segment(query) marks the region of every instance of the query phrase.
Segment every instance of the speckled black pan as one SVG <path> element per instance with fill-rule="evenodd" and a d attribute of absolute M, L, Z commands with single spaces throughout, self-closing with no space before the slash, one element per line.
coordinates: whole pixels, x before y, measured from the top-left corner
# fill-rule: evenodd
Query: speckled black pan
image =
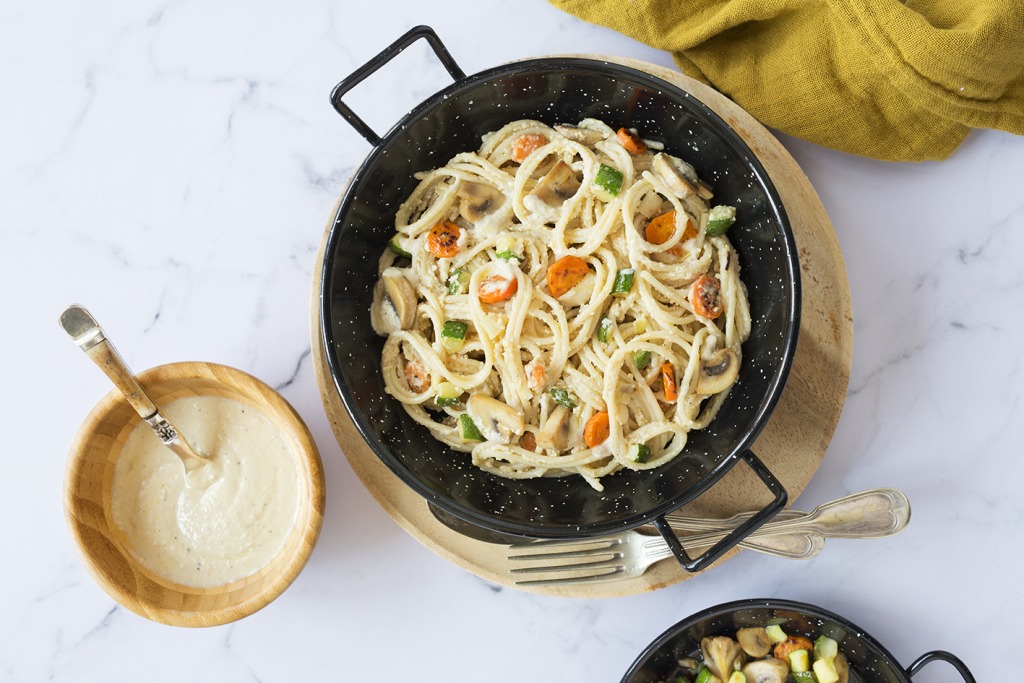
<path fill-rule="evenodd" d="M 345 80 L 332 93 L 333 105 L 374 147 L 343 195 L 327 240 L 322 276 L 321 321 L 328 364 L 343 403 L 372 450 L 407 484 L 441 509 L 482 527 L 510 534 L 547 538 L 592 536 L 652 522 L 658 526 L 683 565 L 692 571 L 703 568 L 786 505 L 786 491 L 749 449 L 776 404 L 792 361 L 799 324 L 799 273 L 796 251 L 786 214 L 765 170 L 741 139 L 712 111 L 687 93 L 644 72 L 601 61 L 570 58 L 525 60 L 466 77 L 428 27 L 417 27 Z M 457 153 L 479 148 L 481 136 L 519 118 L 575 123 L 586 117 L 600 118 L 613 127 L 636 127 L 646 138 L 664 142 L 668 151 L 688 160 L 713 187 L 720 201 L 738 206 L 739 221 L 729 234 L 741 258 L 742 278 L 748 287 L 753 325 L 737 383 L 710 428 L 692 434 L 684 454 L 661 468 L 640 472 L 624 471 L 604 479 L 605 491 L 600 494 L 579 477 L 509 480 L 487 474 L 472 466 L 467 455 L 449 450 L 408 417 L 398 402 L 385 393 L 379 365 L 383 340 L 372 332 L 368 315 L 378 258 L 394 229 L 394 213 L 416 184 L 413 173 L 441 166 Z M 340 101 L 343 94 L 420 37 L 427 39 L 456 82 L 419 105 L 381 138 Z M 686 555 L 662 516 L 698 496 L 741 459 L 754 470 L 774 496 L 773 502 L 726 540 L 694 561 Z"/>
<path fill-rule="evenodd" d="M 699 652 L 701 638 L 721 635 L 733 637 L 739 628 L 779 623 L 787 634 L 805 636 L 814 639 L 819 635 L 825 634 L 839 641 L 840 650 L 848 659 L 851 671 L 850 680 L 862 683 L 907 683 L 927 664 L 933 661 L 946 661 L 955 668 L 968 683 L 975 683 L 975 678 L 960 659 L 945 651 L 931 651 L 921 656 L 905 670 L 893 655 L 862 629 L 846 619 L 819 607 L 799 602 L 777 599 L 752 599 L 717 605 L 686 618 L 668 629 L 645 649 L 622 678 L 621 683 L 653 683 L 672 680 L 680 659 L 693 657 Z"/>

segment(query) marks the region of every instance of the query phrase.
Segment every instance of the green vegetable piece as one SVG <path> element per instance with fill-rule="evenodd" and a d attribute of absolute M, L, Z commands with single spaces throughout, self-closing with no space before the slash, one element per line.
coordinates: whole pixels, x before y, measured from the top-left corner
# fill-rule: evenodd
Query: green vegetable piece
<path fill-rule="evenodd" d="M 651 361 L 651 352 L 644 350 L 636 353 L 634 359 L 637 369 L 642 371 L 650 365 Z"/>
<path fill-rule="evenodd" d="M 593 182 L 593 189 L 594 195 L 606 202 L 611 200 L 618 196 L 623 184 L 623 174 L 615 168 L 601 164 Z"/>
<path fill-rule="evenodd" d="M 464 292 L 469 281 L 469 274 L 460 269 L 456 269 L 449 277 L 447 281 L 447 293 L 450 295 L 456 295 Z"/>
<path fill-rule="evenodd" d="M 673 683 L 690 683 L 690 681 L 685 677 L 681 675 L 676 675 L 673 680 Z"/>
<path fill-rule="evenodd" d="M 565 389 L 557 388 L 552 388 L 550 393 L 555 402 L 566 407 L 571 409 L 576 407 L 577 405 L 571 398 L 569 394 Z"/>
<path fill-rule="evenodd" d="M 833 639 L 822 634 L 814 643 L 814 655 L 815 659 L 828 659 L 835 658 L 838 653 L 838 643 Z"/>
<path fill-rule="evenodd" d="M 611 293 L 614 296 L 624 296 L 631 291 L 633 284 L 635 272 L 633 268 L 627 269 L 619 270 L 616 275 Z"/>
<path fill-rule="evenodd" d="M 729 678 L 727 683 L 747 683 L 747 679 L 745 675 L 742 671 L 733 671 Z"/>
<path fill-rule="evenodd" d="M 509 260 L 514 259 L 520 262 L 524 258 L 516 254 L 510 250 L 505 250 L 497 253 L 496 254 L 497 257 L 505 260 Z"/>
<path fill-rule="evenodd" d="M 819 659 L 814 661 L 813 666 L 813 671 L 818 683 L 836 683 L 839 677 L 834 665 L 834 659 Z"/>
<path fill-rule="evenodd" d="M 791 672 L 791 674 L 796 683 L 817 683 L 817 679 L 812 671 L 805 671 L 803 672 Z"/>
<path fill-rule="evenodd" d="M 605 317 L 600 321 L 597 334 L 599 342 L 606 343 L 610 340 L 613 323 L 612 319 Z"/>
<path fill-rule="evenodd" d="M 708 220 L 705 230 L 705 234 L 711 236 L 723 235 L 735 222 L 736 208 L 731 206 L 723 205 L 719 205 L 712 208 L 709 213 Z"/>
<path fill-rule="evenodd" d="M 810 670 L 810 653 L 804 649 L 800 649 L 790 652 L 788 656 L 790 667 L 793 672 L 804 672 Z"/>
<path fill-rule="evenodd" d="M 694 683 L 721 683 L 720 679 L 713 674 L 711 672 L 707 667 L 702 667 L 698 672 Z"/>
<path fill-rule="evenodd" d="M 459 418 L 460 436 L 465 441 L 484 441 L 485 439 L 468 414 L 463 413 Z"/>
<path fill-rule="evenodd" d="M 637 463 L 646 463 L 650 456 L 650 449 L 645 443 L 638 443 L 630 445 L 628 453 L 631 460 Z"/>
<path fill-rule="evenodd" d="M 438 385 L 438 392 L 435 398 L 436 405 L 443 407 L 454 405 L 459 403 L 462 391 L 453 384 L 448 382 L 443 382 Z"/>
<path fill-rule="evenodd" d="M 400 256 L 408 258 L 411 258 L 411 253 L 402 247 L 399 243 L 399 236 L 395 235 L 388 241 L 387 246 L 391 251 Z"/>
<path fill-rule="evenodd" d="M 464 339 L 468 330 L 468 324 L 462 321 L 448 320 L 442 325 L 441 336 L 449 338 Z"/>
<path fill-rule="evenodd" d="M 772 642 L 777 643 L 785 641 L 787 636 L 779 624 L 771 624 L 766 627 L 767 633 Z"/>

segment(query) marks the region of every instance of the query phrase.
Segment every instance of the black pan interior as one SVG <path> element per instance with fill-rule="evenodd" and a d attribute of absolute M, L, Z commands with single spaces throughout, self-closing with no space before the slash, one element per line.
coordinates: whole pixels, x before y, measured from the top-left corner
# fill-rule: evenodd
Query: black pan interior
<path fill-rule="evenodd" d="M 823 634 L 837 640 L 841 651 L 850 662 L 850 683 L 906 683 L 910 679 L 889 652 L 861 629 L 845 619 L 823 609 L 802 603 L 772 599 L 768 600 L 748 600 L 716 606 L 676 624 L 656 639 L 638 658 L 623 678 L 621 683 L 654 683 L 671 679 L 680 659 L 699 657 L 701 638 L 724 635 L 734 638 L 738 628 L 764 626 L 770 623 L 780 623 L 786 634 L 801 635 L 814 639 Z"/>
<path fill-rule="evenodd" d="M 321 320 L 328 363 L 343 401 L 371 448 L 404 481 L 429 500 L 459 517 L 505 532 L 536 536 L 570 536 L 637 525 L 689 501 L 736 461 L 734 456 L 750 444 L 765 423 L 788 371 L 798 327 L 799 282 L 794 245 L 784 210 L 766 173 L 735 134 L 713 113 L 686 93 L 640 71 L 593 60 L 555 59 L 521 62 L 483 72 L 451 86 L 418 107 L 390 131 L 357 172 L 341 202 L 326 245 L 322 282 Z M 457 153 L 478 149 L 481 136 L 519 118 L 531 118 L 550 123 L 575 123 L 586 117 L 600 118 L 612 126 L 636 127 L 644 137 L 664 142 L 667 150 L 689 161 L 713 187 L 718 201 L 738 206 L 739 223 L 729 233 L 739 253 L 754 319 L 750 340 L 746 341 L 740 378 L 713 424 L 706 431 L 693 433 L 683 455 L 659 470 L 619 473 L 604 480 L 605 492 L 597 492 L 579 477 L 507 480 L 480 471 L 470 464 L 467 455 L 451 451 L 408 417 L 398 402 L 386 394 L 378 366 L 383 341 L 371 331 L 368 314 L 378 257 L 394 229 L 394 213 L 416 184 L 413 173 L 441 166 Z"/>

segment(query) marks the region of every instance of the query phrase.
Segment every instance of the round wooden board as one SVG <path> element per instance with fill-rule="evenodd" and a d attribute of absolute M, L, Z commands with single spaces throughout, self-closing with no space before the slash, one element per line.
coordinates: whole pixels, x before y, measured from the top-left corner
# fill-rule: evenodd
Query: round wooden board
<path fill-rule="evenodd" d="M 802 276 L 802 317 L 795 359 L 781 399 L 753 449 L 786 488 L 791 502 L 799 496 L 819 466 L 836 427 L 844 403 L 852 356 L 852 310 L 844 262 L 828 216 L 811 184 L 788 152 L 759 122 L 726 97 L 711 88 L 670 69 L 635 60 L 589 55 L 570 55 L 617 63 L 647 72 L 690 93 L 719 114 L 743 138 L 764 165 L 781 196 L 795 235 Z M 432 516 L 424 499 L 400 481 L 365 444 L 345 410 L 327 366 L 320 321 L 320 279 L 327 234 L 326 230 L 315 263 L 312 293 L 311 330 L 314 367 L 324 406 L 337 439 L 353 470 L 386 512 L 420 542 L 451 563 L 494 583 L 542 594 L 591 598 L 623 596 L 658 589 L 692 577 L 676 563 L 667 561 L 656 564 L 638 578 L 569 586 L 517 586 L 509 572 L 507 546 L 476 541 L 449 529 Z M 722 517 L 764 506 L 772 498 L 750 469 L 740 463 L 703 495 L 681 510 L 689 516 Z M 740 552 L 734 548 L 719 563 Z"/>

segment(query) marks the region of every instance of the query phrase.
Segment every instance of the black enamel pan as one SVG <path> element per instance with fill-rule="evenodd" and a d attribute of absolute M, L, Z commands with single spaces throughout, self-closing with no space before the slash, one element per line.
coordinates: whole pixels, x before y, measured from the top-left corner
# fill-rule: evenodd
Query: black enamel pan
<path fill-rule="evenodd" d="M 418 26 L 336 86 L 331 99 L 336 110 L 371 144 L 372 149 L 341 198 L 327 239 L 322 274 L 321 321 L 328 365 L 343 403 L 370 448 L 406 484 L 443 511 L 491 531 L 527 537 L 574 538 L 599 535 L 654 522 L 688 571 L 706 567 L 786 505 L 786 490 L 750 449 L 775 407 L 791 364 L 799 325 L 799 270 L 793 237 L 783 206 L 764 168 L 740 138 L 720 118 L 691 95 L 642 71 L 591 59 L 559 58 L 526 60 L 466 76 L 431 29 Z M 605 490 L 599 493 L 578 477 L 508 480 L 473 468 L 467 455 L 451 451 L 413 421 L 385 391 L 379 363 L 383 340 L 373 333 L 368 319 L 378 257 L 394 230 L 394 213 L 416 185 L 413 173 L 441 166 L 457 153 L 479 148 L 481 136 L 519 118 L 574 123 L 586 117 L 600 118 L 613 127 L 635 127 L 647 138 L 664 142 L 667 150 L 690 161 L 723 202 L 738 205 L 743 222 L 730 231 L 749 293 L 754 329 L 744 346 L 741 374 L 716 419 L 706 430 L 692 433 L 684 453 L 658 470 L 621 472 L 603 479 Z M 383 135 L 378 135 L 341 100 L 348 91 L 418 39 L 426 39 L 455 82 L 420 104 Z M 772 501 L 732 534 L 699 557 L 689 558 L 663 517 L 700 495 L 740 461 L 753 470 L 772 495 Z"/>
<path fill-rule="evenodd" d="M 679 660 L 699 656 L 701 638 L 725 635 L 734 638 L 738 628 L 779 623 L 788 635 L 804 635 L 812 640 L 821 635 L 828 635 L 839 642 L 839 648 L 849 662 L 851 683 L 911 683 L 912 678 L 926 665 L 941 660 L 952 666 L 967 683 L 975 683 L 975 678 L 961 660 L 948 652 L 937 650 L 923 654 L 905 669 L 893 655 L 868 633 L 845 618 L 819 607 L 799 602 L 776 599 L 750 599 L 718 605 L 693 615 L 674 625 L 652 642 L 634 662 L 622 679 L 621 683 L 655 683 L 675 680 Z"/>

